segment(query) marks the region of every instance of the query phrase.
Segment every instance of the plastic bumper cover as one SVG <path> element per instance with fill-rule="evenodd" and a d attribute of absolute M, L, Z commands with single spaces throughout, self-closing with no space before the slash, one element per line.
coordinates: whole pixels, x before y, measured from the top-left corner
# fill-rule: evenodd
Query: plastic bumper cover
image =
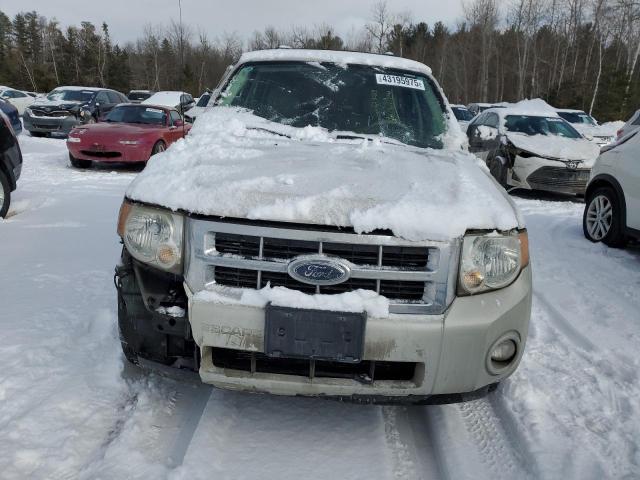
<path fill-rule="evenodd" d="M 201 350 L 200 376 L 203 381 L 224 388 L 287 395 L 299 395 L 358 398 L 413 397 L 422 402 L 431 395 L 455 396 L 480 391 L 512 374 L 521 359 L 527 334 L 531 308 L 531 272 L 528 266 L 513 284 L 501 290 L 474 296 L 457 297 L 444 315 L 391 315 L 387 318 L 367 318 L 363 360 L 390 362 L 416 362 L 415 377 L 410 381 L 382 380 L 366 384 L 347 378 L 315 377 L 274 373 L 251 372 L 214 366 L 212 356 L 217 348 L 263 353 L 265 310 L 257 307 L 202 301 L 185 286 L 189 302 L 189 318 L 194 338 Z M 496 375 L 489 372 L 486 360 L 494 343 L 506 333 L 517 339 L 518 347 L 516 357 Z"/>

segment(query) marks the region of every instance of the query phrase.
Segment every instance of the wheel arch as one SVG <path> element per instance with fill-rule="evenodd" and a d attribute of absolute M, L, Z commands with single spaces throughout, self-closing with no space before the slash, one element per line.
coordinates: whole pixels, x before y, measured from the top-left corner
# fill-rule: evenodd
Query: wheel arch
<path fill-rule="evenodd" d="M 612 187 L 620 203 L 621 217 L 623 221 L 622 227 L 626 229 L 627 226 L 626 201 L 622 187 L 618 181 L 612 176 L 608 174 L 599 174 L 590 181 L 585 192 L 585 203 L 592 192 L 601 187 Z"/>

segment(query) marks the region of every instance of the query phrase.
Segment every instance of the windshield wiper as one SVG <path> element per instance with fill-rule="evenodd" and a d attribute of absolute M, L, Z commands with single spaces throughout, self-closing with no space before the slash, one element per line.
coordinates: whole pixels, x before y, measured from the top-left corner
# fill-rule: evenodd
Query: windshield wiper
<path fill-rule="evenodd" d="M 376 135 L 368 136 L 370 135 L 346 134 L 339 134 L 334 137 L 338 140 L 363 140 L 372 141 L 379 140 L 380 142 L 395 145 L 405 146 L 409 146 L 409 145 L 398 140 L 388 137 Z"/>
<path fill-rule="evenodd" d="M 283 133 L 268 129 L 263 127 L 247 126 L 246 128 L 249 130 L 260 131 L 264 132 L 283 137 L 287 138 L 291 138 L 292 137 L 288 135 Z"/>

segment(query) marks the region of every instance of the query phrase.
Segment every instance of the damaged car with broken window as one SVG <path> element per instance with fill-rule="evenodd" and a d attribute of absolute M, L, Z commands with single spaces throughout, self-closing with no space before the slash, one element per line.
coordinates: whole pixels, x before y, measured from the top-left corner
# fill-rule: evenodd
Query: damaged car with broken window
<path fill-rule="evenodd" d="M 360 402 L 445 403 L 463 401 L 485 395 L 516 370 L 524 351 L 531 310 L 531 273 L 526 226 L 512 200 L 477 159 L 463 148 L 467 142 L 443 93 L 425 64 L 388 55 L 288 49 L 245 53 L 213 93 L 209 109 L 199 117 L 189 135 L 153 158 L 127 189 L 117 224 L 123 248 L 116 274 L 121 345 L 128 360 L 144 367 L 193 369 L 203 382 L 227 389 L 283 395 L 316 396 Z"/>

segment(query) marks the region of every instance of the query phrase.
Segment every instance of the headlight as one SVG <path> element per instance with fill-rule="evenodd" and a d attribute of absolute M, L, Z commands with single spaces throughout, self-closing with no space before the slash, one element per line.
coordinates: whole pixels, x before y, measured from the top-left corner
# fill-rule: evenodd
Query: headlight
<path fill-rule="evenodd" d="M 33 113 L 31 109 L 27 107 L 26 109 L 25 107 L 25 113 L 29 115 L 33 115 Z"/>
<path fill-rule="evenodd" d="M 123 239 L 125 246 L 130 254 L 139 261 L 169 272 L 182 273 L 182 255 L 183 221 L 182 215 L 176 214 L 164 209 L 154 208 L 133 204 L 125 201 L 121 207 L 118 225 L 118 233 Z"/>
<path fill-rule="evenodd" d="M 521 271 L 529 262 L 527 231 L 506 235 L 499 234 L 477 235 L 467 235 L 463 241 L 459 276 L 458 295 L 468 295 L 503 288 L 511 284 L 518 276 Z"/>
<path fill-rule="evenodd" d="M 119 144 L 126 145 L 138 145 L 140 142 L 136 140 L 121 140 L 120 139 Z"/>
<path fill-rule="evenodd" d="M 67 142 L 70 143 L 79 143 L 81 142 L 81 138 L 77 137 L 73 137 L 69 136 L 67 139 Z"/>

